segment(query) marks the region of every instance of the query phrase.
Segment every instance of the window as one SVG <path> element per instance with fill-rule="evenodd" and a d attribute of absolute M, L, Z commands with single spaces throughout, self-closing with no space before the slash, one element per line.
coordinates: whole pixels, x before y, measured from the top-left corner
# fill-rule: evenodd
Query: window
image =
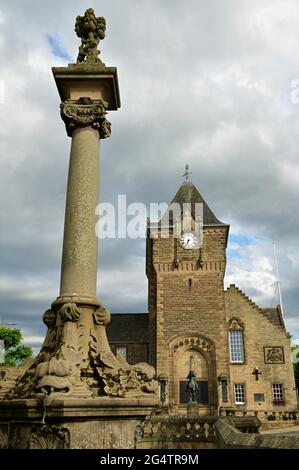
<path fill-rule="evenodd" d="M 244 353 L 243 336 L 243 332 L 238 330 L 236 331 L 230 331 L 229 333 L 230 347 L 230 354 L 231 362 L 236 363 L 243 363 L 244 361 Z"/>
<path fill-rule="evenodd" d="M 256 402 L 260 402 L 265 401 L 265 398 L 264 394 L 260 393 L 255 393 L 254 396 L 254 401 Z"/>
<path fill-rule="evenodd" d="M 273 397 L 273 401 L 276 402 L 282 402 L 283 400 L 283 388 L 282 384 L 273 384 L 272 387 Z"/>
<path fill-rule="evenodd" d="M 235 384 L 234 387 L 235 403 L 238 404 L 245 404 L 245 388 L 243 384 Z"/>
<path fill-rule="evenodd" d="M 117 347 L 116 350 L 116 355 L 122 354 L 125 359 L 127 358 L 127 347 Z"/>

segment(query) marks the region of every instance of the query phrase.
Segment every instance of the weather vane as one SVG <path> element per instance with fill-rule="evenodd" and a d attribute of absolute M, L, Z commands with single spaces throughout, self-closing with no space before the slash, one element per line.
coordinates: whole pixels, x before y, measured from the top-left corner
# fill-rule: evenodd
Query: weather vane
<path fill-rule="evenodd" d="M 186 178 L 186 182 L 188 182 L 189 178 L 189 176 L 193 173 L 189 171 L 189 166 L 187 163 L 185 167 L 185 172 L 182 176 Z"/>
<path fill-rule="evenodd" d="M 105 18 L 101 17 L 96 17 L 93 9 L 89 7 L 85 12 L 84 16 L 77 16 L 76 21 L 75 27 L 75 31 L 78 37 L 81 38 L 81 42 L 77 59 L 77 63 L 83 63 L 81 62 L 92 63 L 99 63 L 103 62 L 99 58 L 100 50 L 98 50 L 98 47 L 100 40 L 103 40 L 105 36 L 106 24 Z"/>

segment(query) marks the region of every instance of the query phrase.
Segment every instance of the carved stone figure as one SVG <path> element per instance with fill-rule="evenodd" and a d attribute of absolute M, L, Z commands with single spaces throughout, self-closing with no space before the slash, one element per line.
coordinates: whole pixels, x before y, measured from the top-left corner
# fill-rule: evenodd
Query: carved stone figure
<path fill-rule="evenodd" d="M 71 346 L 62 346 L 58 356 L 60 358 L 52 357 L 49 361 L 38 364 L 35 375 L 37 381 L 36 390 L 40 390 L 45 395 L 53 393 L 62 392 L 65 394 L 71 394 L 76 383 L 79 380 L 80 372 L 79 366 L 81 363 L 82 358 L 81 353 Z"/>
<path fill-rule="evenodd" d="M 93 8 L 88 8 L 83 16 L 77 16 L 76 21 L 75 27 L 75 31 L 78 37 L 81 38 L 81 46 L 79 47 L 79 51 L 77 59 L 77 63 L 83 62 L 92 63 L 101 63 L 101 61 L 97 56 L 101 53 L 98 49 L 99 41 L 105 38 L 106 23 L 104 17 L 96 17 Z"/>
<path fill-rule="evenodd" d="M 188 375 L 187 377 L 188 381 L 186 390 L 189 392 L 189 402 L 187 403 L 196 403 L 196 392 L 198 391 L 198 387 L 196 379 L 196 375 L 194 371 L 190 370 Z"/>

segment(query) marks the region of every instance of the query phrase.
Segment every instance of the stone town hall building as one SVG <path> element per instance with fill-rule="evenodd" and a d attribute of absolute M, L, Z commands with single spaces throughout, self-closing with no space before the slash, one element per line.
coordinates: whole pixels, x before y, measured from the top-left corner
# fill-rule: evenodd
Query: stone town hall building
<path fill-rule="evenodd" d="M 167 391 L 166 400 L 179 413 L 185 413 L 188 399 L 186 387 L 191 355 L 198 383 L 197 401 L 201 413 L 218 413 L 227 409 L 245 412 L 262 411 L 266 416 L 297 410 L 296 390 L 291 356 L 290 336 L 286 330 L 280 308 L 260 308 L 234 284 L 224 291 L 224 280 L 226 265 L 226 254 L 229 226 L 219 221 L 195 187 L 191 182 L 184 182 L 171 202 L 184 203 L 203 203 L 203 243 L 200 249 L 186 246 L 177 237 L 163 238 L 150 238 L 148 229 L 146 253 L 146 272 L 148 279 L 148 313 L 134 314 L 114 314 L 107 330 L 112 350 L 126 355 L 128 362 L 148 362 L 155 366 L 161 381 L 161 394 Z"/>

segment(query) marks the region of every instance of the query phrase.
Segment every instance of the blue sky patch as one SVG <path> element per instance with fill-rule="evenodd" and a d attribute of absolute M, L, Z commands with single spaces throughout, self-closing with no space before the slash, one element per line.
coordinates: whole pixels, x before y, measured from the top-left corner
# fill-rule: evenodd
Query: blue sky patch
<path fill-rule="evenodd" d="M 261 236 L 252 234 L 248 236 L 243 234 L 233 234 L 233 233 L 229 235 L 227 255 L 229 260 L 240 258 L 244 258 L 245 255 L 242 249 L 251 245 L 257 245 L 265 244 L 270 246 L 271 240 L 265 236 Z M 230 244 L 230 243 L 235 244 L 235 246 Z"/>
<path fill-rule="evenodd" d="M 253 239 L 245 235 L 239 234 L 230 234 L 229 237 L 229 242 L 234 242 L 242 246 L 247 246 L 253 243 Z"/>
<path fill-rule="evenodd" d="M 58 39 L 56 37 L 49 35 L 47 35 L 47 40 L 51 48 L 52 53 L 53 55 L 69 62 L 70 62 L 73 60 L 60 43 Z"/>

